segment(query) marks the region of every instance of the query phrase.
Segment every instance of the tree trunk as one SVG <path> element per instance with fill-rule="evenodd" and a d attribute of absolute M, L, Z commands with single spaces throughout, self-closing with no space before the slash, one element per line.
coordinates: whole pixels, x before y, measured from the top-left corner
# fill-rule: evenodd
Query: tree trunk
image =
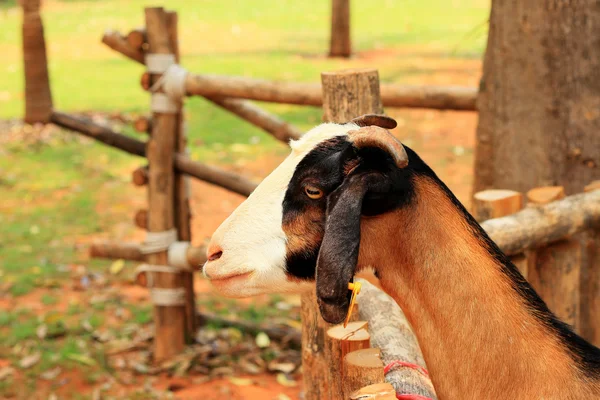
<path fill-rule="evenodd" d="M 478 101 L 479 121 L 477 133 L 474 193 L 489 188 L 516 190 L 523 193 L 534 187 L 560 185 L 565 187 L 567 195 L 582 192 L 585 185 L 600 177 L 600 137 L 597 133 L 600 129 L 600 7 L 592 0 L 572 1 L 545 0 L 541 1 L 493 0 L 492 5 L 488 43 L 484 60 L 483 73 Z"/>
<path fill-rule="evenodd" d="M 350 14 L 350 0 L 332 0 L 331 28 L 330 47 L 329 57 L 343 57 L 348 58 L 351 54 Z"/>

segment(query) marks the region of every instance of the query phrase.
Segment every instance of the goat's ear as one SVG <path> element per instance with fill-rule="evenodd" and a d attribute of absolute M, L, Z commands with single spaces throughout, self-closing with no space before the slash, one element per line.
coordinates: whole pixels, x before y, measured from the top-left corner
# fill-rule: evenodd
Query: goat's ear
<path fill-rule="evenodd" d="M 316 292 L 320 311 L 324 320 L 331 323 L 341 323 L 346 316 L 349 304 L 349 297 L 348 284 L 354 276 L 359 254 L 361 210 L 364 196 L 376 177 L 372 174 L 361 174 L 350 178 L 329 196 L 327 204 L 327 212 L 324 235 L 317 260 L 316 275 Z"/>
<path fill-rule="evenodd" d="M 396 139 L 388 130 L 377 126 L 368 126 L 348 132 L 348 140 L 352 143 L 354 147 L 360 150 L 361 149 L 372 147 L 378 148 L 388 153 L 392 158 L 398 168 L 405 168 L 408 164 L 408 156 L 404 147 L 401 142 Z"/>

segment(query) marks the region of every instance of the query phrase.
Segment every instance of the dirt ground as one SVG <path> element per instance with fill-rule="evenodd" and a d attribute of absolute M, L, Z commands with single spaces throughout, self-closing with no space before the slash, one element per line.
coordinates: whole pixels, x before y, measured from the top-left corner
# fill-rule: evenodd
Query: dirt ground
<path fill-rule="evenodd" d="M 477 116 L 470 112 L 446 112 L 423 110 L 387 110 L 398 122 L 398 126 L 393 132 L 403 143 L 417 151 L 468 208 L 471 193 L 474 138 Z M 243 380 L 233 381 L 225 377 L 205 383 L 199 376 L 176 378 L 160 375 L 153 377 L 149 383 L 157 390 L 170 390 L 178 399 L 278 399 L 299 398 L 302 392 L 301 376 L 297 375 L 297 386 L 287 387 L 277 382 L 275 374 L 260 374 L 251 376 L 239 376 Z M 192 185 L 193 240 L 196 245 L 204 243 L 218 226 L 245 198 L 202 182 L 194 181 Z M 438 68 L 438 72 L 432 74 L 428 84 L 450 84 L 476 86 L 479 76 L 480 62 L 475 60 L 447 61 L 440 64 L 430 60 L 423 60 L 428 64 Z M 281 156 L 266 157 L 229 168 L 253 177 L 257 180 L 265 176 L 280 162 Z M 26 305 L 42 313 L 46 307 L 40 300 L 45 290 L 37 289 L 25 296 L 14 298 L 0 299 L 0 310 L 11 310 L 18 305 Z M 63 389 L 56 391 L 58 395 L 70 392 L 91 393 L 94 387 L 85 381 L 74 371 L 62 372 L 58 379 L 65 382 Z M 51 307 L 63 311 L 75 300 L 85 304 L 93 294 L 74 290 L 71 285 L 65 285 L 59 302 Z M 145 303 L 149 301 L 147 291 L 127 283 L 116 288 L 128 303 Z M 199 277 L 196 281 L 196 290 L 199 295 L 208 295 L 213 293 L 209 285 Z M 374 66 L 381 55 L 374 51 L 360 55 L 360 57 L 373 60 Z M 139 240 L 144 236 L 140 230 L 130 240 Z M 8 362 L 0 359 L 0 369 Z M 85 243 L 95 238 L 82 239 Z M 123 393 L 129 392 L 124 384 Z M 389 60 L 389 50 L 384 56 Z M 139 198 L 131 203 L 139 204 Z"/>

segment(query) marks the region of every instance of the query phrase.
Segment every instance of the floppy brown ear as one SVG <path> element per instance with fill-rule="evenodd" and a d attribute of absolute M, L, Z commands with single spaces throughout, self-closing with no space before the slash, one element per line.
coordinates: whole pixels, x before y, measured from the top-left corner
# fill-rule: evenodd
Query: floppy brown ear
<path fill-rule="evenodd" d="M 324 320 L 330 323 L 341 323 L 346 316 L 349 304 L 349 297 L 348 284 L 353 278 L 358 260 L 360 241 L 360 222 L 363 199 L 368 190 L 379 183 L 383 178 L 376 174 L 361 174 L 350 178 L 335 191 L 330 196 L 328 200 L 325 231 L 317 260 L 316 273 L 316 292 L 320 311 Z"/>
<path fill-rule="evenodd" d="M 366 114 L 355 118 L 350 121 L 361 127 L 372 126 L 377 126 L 386 129 L 393 129 L 397 126 L 397 122 L 392 118 L 384 115 L 376 114 Z"/>
<path fill-rule="evenodd" d="M 348 140 L 352 143 L 355 148 L 359 149 L 371 147 L 376 147 L 388 153 L 393 159 L 398 168 L 405 168 L 408 164 L 408 156 L 404 147 L 388 130 L 377 126 L 369 126 L 348 132 Z"/>

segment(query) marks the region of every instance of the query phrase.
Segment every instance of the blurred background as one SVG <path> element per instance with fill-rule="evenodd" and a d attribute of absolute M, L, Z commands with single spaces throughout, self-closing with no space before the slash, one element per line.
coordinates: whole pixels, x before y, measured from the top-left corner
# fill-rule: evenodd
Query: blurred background
<path fill-rule="evenodd" d="M 147 206 L 147 191 L 131 184 L 131 171 L 143 164 L 139 159 L 50 125 L 23 123 L 24 82 L 21 26 L 24 12 L 15 1 L 1 0 L 0 13 L 0 398 L 32 399 L 177 398 L 289 399 L 302 395 L 299 345 L 284 335 L 277 338 L 261 327 L 275 324 L 295 330 L 300 327 L 298 296 L 268 296 L 240 301 L 221 298 L 198 276 L 195 281 L 198 310 L 211 316 L 196 336 L 196 344 L 166 366 L 158 367 L 151 362 L 152 308 L 147 290 L 133 283 L 135 262 L 91 259 L 87 251 L 89 244 L 102 238 L 125 242 L 143 240 L 145 232 L 133 223 L 134 212 Z M 331 2 L 314 0 L 176 1 L 163 4 L 179 14 L 179 41 L 182 65 L 192 72 L 295 82 L 319 82 L 321 71 L 368 67 L 378 69 L 382 83 L 478 87 L 488 28 L 490 0 L 385 0 L 353 1 L 351 5 L 352 53 L 350 58 L 328 58 L 331 18 Z M 145 67 L 131 61 L 100 43 L 106 28 L 125 33 L 144 24 L 144 6 L 164 5 L 142 1 L 47 0 L 42 3 L 41 14 L 44 25 L 54 108 L 85 117 L 139 140 L 130 122 L 149 113 L 149 96 L 138 84 Z M 187 135 L 192 158 L 260 181 L 288 154 L 288 147 L 258 129 L 197 96 L 186 100 Z M 385 109 L 400 123 L 394 134 L 424 158 L 464 203 L 470 205 L 477 114 L 472 112 L 401 109 Z M 192 243 L 200 247 L 244 197 L 196 180 L 191 182 Z M 264 108 L 304 131 L 322 121 L 320 107 L 261 104 Z M 252 322 L 254 329 L 230 325 L 214 317 Z"/>

